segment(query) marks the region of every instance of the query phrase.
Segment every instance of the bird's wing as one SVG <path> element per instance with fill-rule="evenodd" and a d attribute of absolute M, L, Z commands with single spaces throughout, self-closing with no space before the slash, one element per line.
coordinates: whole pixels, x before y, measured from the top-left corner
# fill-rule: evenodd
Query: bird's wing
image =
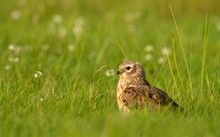
<path fill-rule="evenodd" d="M 155 103 L 162 105 L 169 105 L 169 104 L 176 108 L 177 107 L 179 106 L 176 102 L 171 99 L 166 93 L 159 89 L 155 87 L 153 87 L 151 86 L 147 92 L 148 92 L 149 100 L 154 100 Z"/>
<path fill-rule="evenodd" d="M 132 107 L 139 108 L 143 108 L 147 102 L 152 105 L 156 106 L 163 105 L 167 105 L 171 104 L 174 108 L 178 107 L 178 104 L 169 97 L 166 93 L 159 89 L 151 86 L 141 85 L 140 85 L 136 87 L 130 87 L 126 88 L 122 95 L 122 100 L 125 104 L 127 106 L 131 108 Z"/>
<path fill-rule="evenodd" d="M 146 100 L 146 94 L 145 90 L 147 89 L 140 87 L 129 87 L 125 89 L 121 96 L 121 98 L 125 105 L 129 107 L 130 108 L 143 108 L 145 106 Z"/>

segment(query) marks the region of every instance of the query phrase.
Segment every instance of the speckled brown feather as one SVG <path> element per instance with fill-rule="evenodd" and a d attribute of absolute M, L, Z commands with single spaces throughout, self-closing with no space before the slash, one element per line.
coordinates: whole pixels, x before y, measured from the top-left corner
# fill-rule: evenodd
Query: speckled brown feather
<path fill-rule="evenodd" d="M 162 91 L 157 88 L 147 85 L 140 85 L 136 87 L 130 87 L 125 89 L 123 94 L 122 95 L 122 100 L 125 104 L 127 106 L 130 108 L 135 108 L 140 109 L 145 107 L 145 105 L 147 105 L 153 107 L 159 106 L 170 105 L 174 108 L 177 108 L 178 106 L 178 104 L 169 97 L 166 93 Z"/>
<path fill-rule="evenodd" d="M 127 113 L 129 113 L 131 108 L 132 109 L 141 109 L 145 107 L 145 106 L 149 106 L 151 109 L 155 109 L 159 108 L 160 110 L 161 106 L 171 105 L 170 106 L 175 109 L 180 107 L 180 110 L 184 110 L 178 104 L 169 97 L 166 93 L 159 89 L 150 85 L 148 81 L 145 79 L 145 75 L 143 67 L 137 62 L 126 62 L 128 63 L 121 64 L 119 67 L 120 75 L 121 73 L 120 77 L 117 90 L 117 100 L 120 111 L 121 110 Z M 126 66 L 132 67 L 132 71 L 123 70 L 121 70 L 126 68 Z"/>

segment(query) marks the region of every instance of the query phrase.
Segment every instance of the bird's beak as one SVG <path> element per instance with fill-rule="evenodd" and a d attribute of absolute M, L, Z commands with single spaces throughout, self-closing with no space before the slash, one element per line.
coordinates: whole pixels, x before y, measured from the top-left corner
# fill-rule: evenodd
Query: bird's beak
<path fill-rule="evenodd" d="M 121 74 L 120 69 L 118 69 L 117 74 L 117 75 Z"/>

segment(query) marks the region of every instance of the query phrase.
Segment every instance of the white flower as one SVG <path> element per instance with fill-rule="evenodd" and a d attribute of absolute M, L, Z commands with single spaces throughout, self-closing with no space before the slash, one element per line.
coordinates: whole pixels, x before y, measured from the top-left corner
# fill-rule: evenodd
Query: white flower
<path fill-rule="evenodd" d="M 150 44 L 146 46 L 145 49 L 146 52 L 152 52 L 154 50 L 154 46 Z"/>
<path fill-rule="evenodd" d="M 44 98 L 42 97 L 40 97 L 40 102 L 43 102 L 44 100 Z"/>
<path fill-rule="evenodd" d="M 73 51 L 75 50 L 75 45 L 71 44 L 69 45 L 68 46 L 68 50 L 72 52 Z"/>
<path fill-rule="evenodd" d="M 78 38 L 82 35 L 83 31 L 83 30 L 82 26 L 74 26 L 73 28 L 73 32 L 76 37 Z"/>
<path fill-rule="evenodd" d="M 53 17 L 53 21 L 56 23 L 58 23 L 62 22 L 62 16 L 58 14 L 55 14 Z"/>
<path fill-rule="evenodd" d="M 8 46 L 9 51 L 10 50 L 15 50 L 15 45 L 11 44 Z"/>
<path fill-rule="evenodd" d="M 144 59 L 148 61 L 152 60 L 152 55 L 150 54 L 146 54 L 144 58 L 146 58 Z"/>
<path fill-rule="evenodd" d="M 20 59 L 17 57 L 15 57 L 14 60 L 15 63 L 18 63 Z"/>
<path fill-rule="evenodd" d="M 159 59 L 158 57 L 158 62 L 159 64 L 163 64 L 165 60 L 165 58 L 164 57 L 160 57 Z"/>
<path fill-rule="evenodd" d="M 12 11 L 10 16 L 12 20 L 16 20 L 20 19 L 21 15 L 21 12 L 19 10 L 15 10 L 13 11 Z"/>
<path fill-rule="evenodd" d="M 166 47 L 165 47 L 163 48 L 162 49 L 162 54 L 166 56 L 172 55 L 171 54 L 171 49 L 170 49 Z"/>
<path fill-rule="evenodd" d="M 72 29 L 75 36 L 78 38 L 81 36 L 84 30 L 83 29 L 84 22 L 83 21 L 81 18 L 77 18 L 74 23 L 73 29 Z"/>
<path fill-rule="evenodd" d="M 5 70 L 10 70 L 11 68 L 11 66 L 10 65 L 6 65 L 5 68 Z"/>
<path fill-rule="evenodd" d="M 140 12 L 133 12 L 135 13 L 131 12 L 127 12 L 124 16 L 124 20 L 127 22 L 131 22 L 139 18 L 140 18 Z"/>
<path fill-rule="evenodd" d="M 40 78 L 41 77 L 43 73 L 39 71 L 36 71 L 34 75 L 35 78 Z"/>
<path fill-rule="evenodd" d="M 13 51 L 17 54 L 19 54 L 21 50 L 21 48 L 20 47 L 13 44 L 10 44 L 8 47 L 9 50 Z"/>
<path fill-rule="evenodd" d="M 9 59 L 9 61 L 14 63 L 18 63 L 20 59 L 17 57 L 9 57 L 8 61 Z"/>
<path fill-rule="evenodd" d="M 114 69 L 108 69 L 110 70 L 106 70 L 105 75 L 108 76 L 106 77 L 115 76 L 116 73 Z"/>

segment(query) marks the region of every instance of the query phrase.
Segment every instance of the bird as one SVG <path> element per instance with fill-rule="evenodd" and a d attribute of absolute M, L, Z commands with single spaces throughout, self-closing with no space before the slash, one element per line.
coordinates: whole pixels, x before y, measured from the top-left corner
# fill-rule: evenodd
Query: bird
<path fill-rule="evenodd" d="M 151 110 L 157 110 L 161 111 L 164 106 L 168 106 L 173 109 L 176 110 L 178 109 L 182 111 L 185 110 L 180 106 L 163 91 L 158 88 L 153 86 L 146 80 L 145 76 L 145 72 L 143 67 L 139 62 L 133 61 L 126 61 L 120 65 L 118 70 L 117 73 L 119 75 L 119 79 L 117 87 L 117 102 L 119 110 L 125 113 L 130 113 L 130 111 L 134 109 L 136 110 L 140 110 L 146 107 L 147 107 Z"/>

